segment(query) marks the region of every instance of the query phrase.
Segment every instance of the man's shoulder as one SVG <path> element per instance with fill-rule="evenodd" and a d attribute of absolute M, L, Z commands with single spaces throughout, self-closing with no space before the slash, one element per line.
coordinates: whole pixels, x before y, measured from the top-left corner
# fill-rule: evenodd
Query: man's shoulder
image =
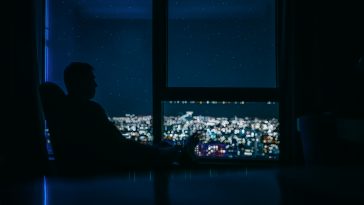
<path fill-rule="evenodd" d="M 90 100 L 89 101 L 88 103 L 91 108 L 96 109 L 101 111 L 105 111 L 104 110 L 100 104 L 94 101 Z"/>

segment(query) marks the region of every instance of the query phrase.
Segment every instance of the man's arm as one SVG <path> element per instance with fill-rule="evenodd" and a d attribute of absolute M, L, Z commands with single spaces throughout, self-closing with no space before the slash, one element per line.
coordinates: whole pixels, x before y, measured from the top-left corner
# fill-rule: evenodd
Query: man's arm
<path fill-rule="evenodd" d="M 108 139 L 109 140 L 120 143 L 121 142 L 125 140 L 126 140 L 119 130 L 109 119 L 105 111 L 98 103 L 91 101 L 91 106 L 93 107 L 92 109 L 94 114 L 93 115 L 95 119 L 95 124 L 100 132 L 101 136 Z"/>
<path fill-rule="evenodd" d="M 105 138 L 102 141 L 106 142 L 106 146 L 110 148 L 107 152 L 113 152 L 113 155 L 117 155 L 123 159 L 126 159 L 130 161 L 144 161 L 143 164 L 146 161 L 153 161 L 158 159 L 160 154 L 160 150 L 156 147 L 151 145 L 145 145 L 138 142 L 126 139 L 121 133 L 119 129 L 110 121 L 104 109 L 98 104 L 93 102 L 94 111 L 96 116 L 98 129 L 100 133 L 100 138 Z"/>

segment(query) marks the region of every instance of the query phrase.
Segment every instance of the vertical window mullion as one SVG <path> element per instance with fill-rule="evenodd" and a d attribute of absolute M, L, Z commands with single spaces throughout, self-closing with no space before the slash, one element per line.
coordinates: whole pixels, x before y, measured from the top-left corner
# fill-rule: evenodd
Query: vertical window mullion
<path fill-rule="evenodd" d="M 166 77 L 167 69 L 167 31 L 168 9 L 168 4 L 167 0 L 155 0 L 153 1 L 152 30 L 152 51 L 153 87 L 153 123 L 152 121 L 153 128 L 154 144 L 158 144 L 161 140 L 162 132 L 163 114 L 162 103 L 162 99 L 163 91 L 165 90 L 167 81 Z"/>

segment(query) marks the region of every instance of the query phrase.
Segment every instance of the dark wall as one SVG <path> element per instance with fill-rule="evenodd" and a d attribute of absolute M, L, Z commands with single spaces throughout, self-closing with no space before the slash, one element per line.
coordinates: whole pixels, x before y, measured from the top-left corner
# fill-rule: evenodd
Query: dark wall
<path fill-rule="evenodd" d="M 364 158 L 360 151 L 363 143 L 343 139 L 336 130 L 337 123 L 334 117 L 355 118 L 364 119 L 364 83 L 364 70 L 355 66 L 360 56 L 364 54 L 364 29 L 362 29 L 364 16 L 363 7 L 360 2 L 351 0 L 339 2 L 315 1 L 307 1 L 299 0 L 293 2 L 292 11 L 293 22 L 291 31 L 293 35 L 291 61 L 292 59 L 293 99 L 293 107 L 295 118 L 305 116 L 300 121 L 301 130 L 292 135 L 293 158 L 295 162 L 345 164 L 351 163 L 356 164 Z M 340 154 L 331 150 L 342 150 Z M 332 113 L 329 115 L 321 115 L 324 113 Z"/>
<path fill-rule="evenodd" d="M 296 110 L 298 116 L 309 113 L 330 112 L 337 112 L 343 114 L 349 114 L 356 110 L 360 110 L 360 103 L 358 103 L 362 97 L 360 91 L 364 87 L 359 82 L 363 77 L 363 73 L 354 69 L 354 65 L 359 55 L 364 53 L 364 34 L 363 23 L 364 15 L 363 8 L 359 1 L 351 1 L 332 2 L 322 1 L 295 1 L 295 22 L 294 26 L 295 36 L 295 58 Z"/>
<path fill-rule="evenodd" d="M 13 61 L 11 62 L 12 74 L 13 78 L 11 83 L 8 87 L 14 93 L 5 101 L 10 102 L 9 106 L 4 108 L 10 116 L 6 118 L 4 133 L 0 137 L 2 153 L 2 172 L 19 176 L 41 175 L 45 169 L 46 161 L 46 152 L 42 129 L 42 118 L 40 110 L 39 99 L 37 90 L 38 82 L 38 72 L 39 62 L 37 62 L 37 54 L 35 37 L 36 33 L 35 14 L 34 6 L 35 1 L 19 1 L 14 4 L 23 6 L 14 6 L 14 18 L 7 19 L 12 22 L 14 26 L 13 34 L 14 42 L 12 45 L 15 49 Z"/>

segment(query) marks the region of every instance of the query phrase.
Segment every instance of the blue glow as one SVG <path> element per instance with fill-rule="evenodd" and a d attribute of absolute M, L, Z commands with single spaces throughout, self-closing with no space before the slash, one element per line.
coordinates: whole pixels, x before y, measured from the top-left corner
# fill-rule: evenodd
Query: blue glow
<path fill-rule="evenodd" d="M 45 0 L 45 17 L 44 22 L 45 26 L 44 35 L 45 40 L 44 51 L 44 81 L 48 81 L 49 79 L 49 51 L 48 47 L 49 39 L 49 29 L 50 31 L 49 24 L 49 0 Z M 45 119 L 44 124 L 44 135 L 46 139 L 46 147 L 48 155 L 48 160 L 52 160 L 52 159 L 49 148 L 49 144 L 48 142 L 49 138 L 47 130 L 47 123 Z"/>
<path fill-rule="evenodd" d="M 47 201 L 48 201 L 47 198 L 47 193 L 48 195 L 47 190 L 47 183 L 46 178 L 44 175 L 43 182 L 43 205 L 47 205 L 48 204 Z"/>
<path fill-rule="evenodd" d="M 46 127 L 47 129 L 47 122 L 48 121 L 44 120 L 45 129 L 44 130 L 44 136 L 47 136 L 48 133 Z"/>
<path fill-rule="evenodd" d="M 46 148 L 48 156 L 48 160 L 53 160 L 55 159 L 53 155 L 53 149 L 51 143 L 49 142 L 50 140 L 50 135 L 48 127 L 47 122 L 48 121 L 44 120 L 44 135 L 46 142 Z"/>
<path fill-rule="evenodd" d="M 49 17 L 48 19 L 49 16 L 49 12 L 48 14 L 49 10 L 49 4 L 48 0 L 46 0 L 45 3 L 45 25 L 47 29 L 49 25 Z"/>
<path fill-rule="evenodd" d="M 49 67 L 49 59 L 48 61 L 49 55 L 48 43 L 49 41 L 49 0 L 46 0 L 45 3 L 45 32 L 44 30 L 45 39 L 44 62 L 44 80 L 47 81 L 48 81 L 49 73 L 48 75 Z"/>
<path fill-rule="evenodd" d="M 45 81 L 48 81 L 48 48 L 49 47 L 45 46 L 45 71 L 44 75 L 46 75 L 44 77 Z"/>

